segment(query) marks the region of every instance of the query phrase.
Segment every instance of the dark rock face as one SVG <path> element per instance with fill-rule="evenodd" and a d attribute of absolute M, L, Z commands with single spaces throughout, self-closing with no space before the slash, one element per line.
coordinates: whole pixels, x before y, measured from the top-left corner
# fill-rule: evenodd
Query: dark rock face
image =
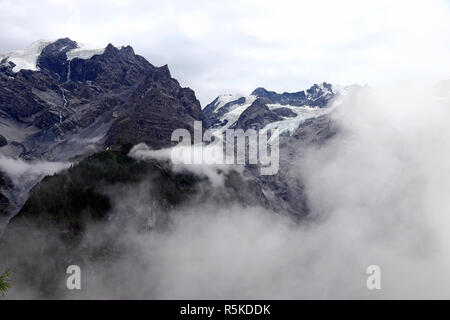
<path fill-rule="evenodd" d="M 330 139 L 337 133 L 339 128 L 336 124 L 332 119 L 332 114 L 330 115 L 325 115 L 315 118 L 308 119 L 303 122 L 295 132 L 292 137 L 294 139 L 298 141 L 302 141 L 306 145 L 312 145 L 319 146 L 326 142 Z"/>
<path fill-rule="evenodd" d="M 77 48 L 77 43 L 73 41 L 68 38 L 64 38 L 56 41 L 46 46 L 42 51 L 39 57 L 37 62 L 37 66 L 44 72 L 52 76 L 55 80 L 62 81 L 66 81 L 67 79 L 69 63 L 66 56 L 67 52 L 73 49 Z"/>
<path fill-rule="evenodd" d="M 85 155 L 112 146 L 117 147 L 121 144 L 147 142 L 154 148 L 162 148 L 170 145 L 170 132 L 177 128 L 190 128 L 195 120 L 204 120 L 200 105 L 193 91 L 188 88 L 182 88 L 176 80 L 172 78 L 167 66 L 156 67 L 134 52 L 130 46 L 117 48 L 110 44 L 105 49 L 103 53 L 94 55 L 88 59 L 74 58 L 68 61 L 67 52 L 78 47 L 75 41 L 65 38 L 46 45 L 37 60 L 39 71 L 21 70 L 15 74 L 12 70 L 13 65 L 2 64 L 0 71 L 0 133 L 11 143 L 21 145 L 23 149 L 18 155 L 12 147 L 9 153 L 26 158 L 45 158 L 51 160 L 64 160 Z"/>
<path fill-rule="evenodd" d="M 149 63 L 142 57 L 134 54 L 133 48 L 127 46 L 120 49 L 116 48 L 111 44 L 108 44 L 103 54 L 95 55 L 89 59 L 74 58 L 70 63 L 70 81 L 79 82 L 84 83 L 88 81 L 96 83 L 105 89 L 117 89 L 123 86 L 130 86 L 139 84 L 144 79 L 147 74 L 153 72 L 157 69 Z"/>
<path fill-rule="evenodd" d="M 280 94 L 273 91 L 269 91 L 264 88 L 258 88 L 253 91 L 252 95 L 270 100 L 270 103 L 278 103 L 282 105 L 302 106 L 307 105 L 315 107 L 326 107 L 327 103 L 334 95 L 331 84 L 324 82 L 320 85 L 316 84 L 310 88 L 305 91 L 301 91 L 292 93 L 286 92 Z"/>
<path fill-rule="evenodd" d="M 0 216 L 6 216 L 8 211 L 9 205 L 10 207 L 10 202 L 8 198 L 2 193 L 0 191 Z"/>
<path fill-rule="evenodd" d="M 290 109 L 288 108 L 283 107 L 281 108 L 277 108 L 272 110 L 273 112 L 282 117 L 293 118 L 297 116 L 297 114 Z"/>
<path fill-rule="evenodd" d="M 246 101 L 245 97 L 240 97 L 240 98 L 233 101 L 231 101 L 227 103 L 223 106 L 215 113 L 217 104 L 219 98 L 217 98 L 203 109 L 203 113 L 205 117 L 207 127 L 213 127 L 217 125 L 220 125 L 220 118 L 228 112 L 230 111 L 231 107 L 237 104 L 240 105 L 245 103 Z"/>
<path fill-rule="evenodd" d="M 0 147 L 2 147 L 8 144 L 8 143 L 5 137 L 1 135 L 0 136 Z"/>
<path fill-rule="evenodd" d="M 10 178 L 3 172 L 0 171 L 0 226 L 2 226 L 8 217 L 11 212 L 13 208 L 13 204 L 11 203 L 10 196 L 11 191 L 14 187 L 12 182 Z"/>
<path fill-rule="evenodd" d="M 36 119 L 49 117 L 53 111 L 51 101 L 45 101 L 38 96 L 35 92 L 48 89 L 55 91 L 58 89 L 54 80 L 32 71 L 26 70 L 22 70 L 13 77 L 5 73 L 0 73 L 0 117 L 9 119 L 29 125 L 36 125 L 38 128 L 43 129 L 42 123 Z"/>
<path fill-rule="evenodd" d="M 258 98 L 253 102 L 251 106 L 246 109 L 240 116 L 235 124 L 234 124 L 229 128 L 234 129 L 243 129 L 244 131 L 248 129 L 260 130 L 268 124 L 273 122 L 282 120 L 283 118 L 275 112 L 270 110 L 265 103 L 270 102 L 266 99 L 262 98 Z"/>
<path fill-rule="evenodd" d="M 131 95 L 127 104 L 127 109 L 123 116 L 114 121 L 107 134 L 106 145 L 113 148 L 123 144 L 135 144 L 143 141 L 153 148 L 167 147 L 172 144 L 171 139 L 171 135 L 174 130 L 180 128 L 189 129 L 192 133 L 194 121 L 204 121 L 204 116 L 201 111 L 200 102 L 196 99 L 194 91 L 188 88 L 181 88 L 177 80 L 172 79 L 167 65 L 152 70 Z"/>
<path fill-rule="evenodd" d="M 199 102 L 195 98 L 190 92 L 183 89 L 174 95 L 180 97 L 178 98 L 166 94 L 164 90 L 150 87 L 138 97 L 136 97 L 130 105 L 129 110 L 125 116 L 116 120 L 108 131 L 106 145 L 110 147 L 116 148 L 124 144 L 136 144 L 140 142 L 145 142 L 151 147 L 156 149 L 171 144 L 171 135 L 174 130 L 179 128 L 183 128 L 193 132 L 193 125 L 195 120 L 203 120 L 202 114 L 198 112 L 200 108 Z M 186 106 L 193 106 L 192 110 L 186 107 Z"/>

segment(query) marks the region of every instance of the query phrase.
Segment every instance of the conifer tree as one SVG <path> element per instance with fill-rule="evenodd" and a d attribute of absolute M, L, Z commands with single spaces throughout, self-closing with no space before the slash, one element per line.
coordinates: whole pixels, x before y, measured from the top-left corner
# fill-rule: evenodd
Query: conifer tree
<path fill-rule="evenodd" d="M 4 273 L 0 276 L 0 295 L 4 297 L 6 296 L 7 289 L 8 290 L 11 286 L 10 280 L 11 274 L 11 273 L 9 269 L 6 269 Z"/>

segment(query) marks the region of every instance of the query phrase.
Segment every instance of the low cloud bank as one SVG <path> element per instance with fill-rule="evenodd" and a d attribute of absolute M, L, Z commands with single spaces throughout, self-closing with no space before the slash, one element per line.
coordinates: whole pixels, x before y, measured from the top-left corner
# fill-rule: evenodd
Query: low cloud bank
<path fill-rule="evenodd" d="M 153 150 L 143 143 L 134 146 L 129 152 L 129 156 L 138 160 L 147 160 L 152 159 L 166 161 L 170 161 L 175 172 L 187 171 L 197 175 L 208 177 L 212 184 L 217 187 L 223 186 L 224 181 L 224 177 L 223 173 L 233 170 L 242 173 L 244 167 L 237 165 L 229 165 L 223 164 L 223 150 L 220 139 L 220 143 L 188 145 L 179 144 L 173 147 L 159 150 Z M 193 162 L 195 158 L 198 162 Z"/>
<path fill-rule="evenodd" d="M 75 292 L 63 291 L 62 298 L 253 298 L 450 298 L 450 222 L 448 209 L 450 205 L 450 154 L 449 99 L 435 98 L 434 91 L 419 88 L 399 88 L 381 92 L 366 88 L 350 96 L 332 115 L 341 130 L 325 144 L 302 150 L 302 157 L 294 157 L 290 176 L 303 180 L 311 211 L 309 218 L 299 223 L 261 207 L 220 206 L 213 202 L 193 203 L 169 212 L 171 224 L 166 228 L 144 232 L 125 222 L 116 223 L 92 224 L 87 231 L 81 247 L 91 253 L 103 245 L 115 245 L 122 249 L 121 254 L 106 260 L 92 259 L 86 254 L 70 262 L 81 265 L 83 272 L 83 290 Z M 119 208 L 131 207 L 136 211 L 145 213 L 151 202 L 147 192 L 141 192 L 142 186 L 130 186 L 129 192 L 121 193 Z M 378 265 L 381 269 L 381 290 L 368 290 L 366 286 L 368 265 Z M 168 159 L 167 151 L 151 151 L 141 146 L 132 151 L 133 156 L 142 159 L 157 157 Z M 22 291 L 12 288 L 10 297 L 20 297 Z"/>
<path fill-rule="evenodd" d="M 125 257 L 118 262 L 116 271 L 134 270 L 132 279 L 116 290 L 117 295 L 106 294 L 105 282 L 95 276 L 91 279 L 97 289 L 89 296 L 166 298 L 448 298 L 450 294 L 450 249 L 448 235 L 450 228 L 448 193 L 450 189 L 450 130 L 447 124 L 450 114 L 448 100 L 436 98 L 433 91 L 422 88 L 397 88 L 391 91 L 379 91 L 366 88 L 351 96 L 332 116 L 340 128 L 340 133 L 320 147 L 312 146 L 303 158 L 297 158 L 290 174 L 304 181 L 311 212 L 309 219 L 299 224 L 262 208 L 246 208 L 238 207 L 218 208 L 211 204 L 200 204 L 176 213 L 170 231 L 139 234 L 130 231 L 124 235 L 125 242 L 132 243 L 138 253 L 139 267 L 133 266 L 131 257 Z M 381 290 L 367 290 L 367 267 L 374 264 L 381 267 Z M 100 274 L 94 269 L 93 275 Z"/>
<path fill-rule="evenodd" d="M 13 180 L 16 185 L 24 184 L 23 182 L 47 175 L 51 175 L 56 173 L 69 167 L 71 164 L 67 162 L 58 162 L 38 161 L 28 162 L 21 159 L 17 159 L 0 155 L 0 171 L 4 172 L 8 176 Z"/>

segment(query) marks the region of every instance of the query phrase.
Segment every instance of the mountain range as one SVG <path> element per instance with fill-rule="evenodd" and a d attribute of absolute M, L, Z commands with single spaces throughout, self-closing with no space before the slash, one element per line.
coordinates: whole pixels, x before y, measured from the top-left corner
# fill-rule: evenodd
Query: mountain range
<path fill-rule="evenodd" d="M 155 67 L 144 58 L 135 54 L 131 46 L 117 48 L 110 44 L 105 49 L 91 49 L 68 38 L 64 38 L 52 42 L 38 41 L 26 49 L 0 55 L 0 151 L 2 156 L 30 161 L 68 161 L 74 163 L 104 150 L 117 151 L 130 150 L 133 145 L 144 143 L 155 150 L 174 146 L 170 139 L 171 133 L 179 127 L 192 131 L 194 121 L 202 121 L 204 129 L 212 129 L 219 134 L 227 129 L 271 129 L 273 134 L 281 136 L 283 152 L 287 152 L 293 142 L 299 140 L 317 143 L 317 136 L 329 137 L 332 133 L 324 133 L 323 125 L 331 132 L 329 115 L 342 101 L 348 93 L 359 89 L 356 85 L 344 87 L 323 82 L 303 91 L 278 93 L 258 87 L 248 97 L 232 94 L 220 95 L 202 109 L 192 89 L 181 87 L 177 80 L 171 77 L 168 66 Z M 2 206 L 5 216 L 13 216 L 25 202 L 29 191 L 42 179 L 43 174 L 17 187 L 4 171 L 2 177 Z M 258 177 L 250 165 L 245 170 L 259 183 L 262 194 L 295 192 L 296 188 L 287 189 L 285 181 L 272 182 L 283 176 L 290 161 L 281 160 L 282 172 L 275 177 Z M 297 215 L 304 215 L 306 204 L 299 210 L 286 194 L 284 197 L 272 197 L 275 209 L 290 207 L 288 211 Z M 9 204 L 14 204 L 12 210 L 7 210 Z M 287 203 L 280 204 L 280 199 L 285 199 Z"/>
<path fill-rule="evenodd" d="M 42 161 L 66 163 L 62 171 L 53 175 L 44 172 L 25 178 L 15 179 L 4 167 L 0 173 L 0 214 L 3 218 L 7 247 L 3 249 L 5 260 L 10 255 L 17 256 L 13 245 L 20 237 L 27 238 L 29 226 L 52 228 L 52 233 L 74 246 L 90 221 L 109 220 L 112 207 L 117 207 L 117 199 L 110 197 L 105 190 L 148 182 L 152 185 L 149 198 L 157 199 L 151 204 L 150 216 L 129 208 L 126 217 L 140 228 L 159 228 L 167 223 L 167 212 L 191 202 L 213 202 L 226 207 L 236 203 L 242 206 L 262 206 L 301 220 L 308 214 L 308 201 L 304 194 L 304 183 L 299 179 L 293 179 L 289 174 L 293 157 L 302 157 L 302 151 L 312 144 L 318 146 L 332 137 L 339 129 L 333 122 L 331 115 L 349 93 L 358 90 L 359 86 L 344 87 L 323 82 L 301 91 L 278 93 L 257 87 L 249 96 L 229 94 L 220 95 L 202 109 L 192 89 L 181 87 L 178 81 L 171 76 L 168 66 L 154 66 L 128 46 L 118 48 L 110 44 L 105 49 L 90 49 L 66 37 L 52 42 L 36 42 L 27 49 L 0 55 L 0 154 L 2 158 L 32 164 Z M 136 145 L 145 143 L 150 150 L 161 150 L 175 145 L 170 138 L 175 129 L 184 128 L 192 132 L 194 121 L 202 121 L 204 128 L 220 133 L 228 129 L 270 129 L 280 137 L 280 169 L 278 174 L 271 176 L 259 176 L 257 166 L 249 165 L 242 170 L 216 171 L 223 181 L 221 186 L 214 184 L 208 174 L 182 171 L 177 171 L 169 161 L 158 159 L 143 161 L 132 157 L 130 151 Z M 51 296 L 56 288 L 36 282 L 45 296 Z"/>

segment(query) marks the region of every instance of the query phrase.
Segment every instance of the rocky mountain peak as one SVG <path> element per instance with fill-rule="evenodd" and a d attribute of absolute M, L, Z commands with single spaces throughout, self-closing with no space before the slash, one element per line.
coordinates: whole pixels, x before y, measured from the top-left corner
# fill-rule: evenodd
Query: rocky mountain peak
<path fill-rule="evenodd" d="M 171 145 L 169 133 L 177 128 L 191 128 L 194 120 L 204 120 L 200 105 L 193 91 L 188 88 L 182 88 L 177 80 L 173 79 L 167 65 L 155 67 L 144 58 L 136 54 L 131 46 L 116 47 L 109 43 L 104 49 L 92 49 L 68 38 L 63 38 L 50 43 L 44 43 L 33 47 L 29 54 L 15 54 L 1 55 L 0 78 L 0 133 L 8 143 L 0 148 L 3 154 L 30 158 L 43 157 L 50 160 L 62 160 L 84 155 L 108 147 L 119 148 L 123 145 L 133 143 L 146 142 L 155 149 Z M 14 61 L 20 63 L 20 68 L 14 69 Z M 27 57 L 27 63 L 22 62 Z"/>
<path fill-rule="evenodd" d="M 77 48 L 78 44 L 68 38 L 63 38 L 51 43 L 44 47 L 39 56 L 37 60 L 37 66 L 41 71 L 46 72 L 50 75 L 55 79 L 60 80 L 65 80 L 68 73 L 68 69 L 67 52 Z"/>
<path fill-rule="evenodd" d="M 336 86 L 326 82 L 315 84 L 308 89 L 295 92 L 288 92 L 278 93 L 274 91 L 270 91 L 263 87 L 257 87 L 250 95 L 245 97 L 233 95 L 220 95 L 203 109 L 203 114 L 205 115 L 208 127 L 220 130 L 224 130 L 228 128 L 247 128 L 251 127 L 258 128 L 267 124 L 280 121 L 280 127 L 284 127 L 278 132 L 288 132 L 292 133 L 304 119 L 314 116 L 319 116 L 331 110 L 330 106 L 333 104 L 332 99 L 340 94 L 344 94 L 351 88 L 347 87 Z M 254 116 L 249 115 L 252 112 L 256 112 Z"/>
<path fill-rule="evenodd" d="M 106 46 L 104 53 L 104 56 L 107 57 L 115 57 L 120 54 L 120 50 L 110 43 Z"/>
<path fill-rule="evenodd" d="M 263 128 L 268 124 L 273 122 L 282 120 L 283 118 L 275 112 L 269 109 L 267 105 L 271 101 L 266 98 L 257 98 L 249 107 L 242 112 L 238 119 L 230 128 L 233 129 L 241 129 L 245 130 L 250 129 L 259 130 Z"/>
<path fill-rule="evenodd" d="M 273 94 L 275 94 L 277 93 L 273 91 L 269 91 L 262 87 L 259 87 L 257 88 L 250 94 L 259 97 L 267 97 Z"/>
<path fill-rule="evenodd" d="M 167 79 L 171 78 L 171 74 L 168 66 L 167 64 L 157 68 L 156 71 L 161 78 L 163 78 Z"/>
<path fill-rule="evenodd" d="M 122 47 L 120 51 L 129 55 L 135 55 L 134 49 L 130 46 L 128 45 L 123 47 Z"/>

